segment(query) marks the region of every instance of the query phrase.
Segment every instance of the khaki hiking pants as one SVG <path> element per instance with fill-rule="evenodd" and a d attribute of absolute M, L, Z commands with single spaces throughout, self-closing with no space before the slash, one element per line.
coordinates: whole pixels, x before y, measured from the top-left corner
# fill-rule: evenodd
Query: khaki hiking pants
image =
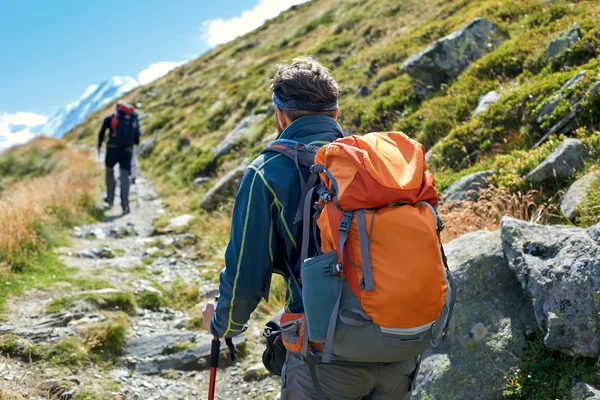
<path fill-rule="evenodd" d="M 412 397 L 409 388 L 410 377 L 417 367 L 416 359 L 395 363 L 325 364 L 316 364 L 315 367 L 318 383 L 326 400 L 408 400 Z M 288 351 L 282 373 L 282 391 L 281 400 L 318 400 L 308 364 L 298 355 Z"/>

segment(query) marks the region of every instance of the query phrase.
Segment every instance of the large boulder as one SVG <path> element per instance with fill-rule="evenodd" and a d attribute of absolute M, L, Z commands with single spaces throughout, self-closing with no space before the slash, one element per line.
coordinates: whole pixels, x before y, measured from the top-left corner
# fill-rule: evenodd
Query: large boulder
<path fill-rule="evenodd" d="M 238 167 L 230 171 L 224 176 L 210 189 L 201 202 L 201 207 L 207 210 L 212 210 L 223 200 L 235 194 L 239 188 L 242 178 L 249 163 L 249 162 L 246 158 Z"/>
<path fill-rule="evenodd" d="M 567 50 L 581 38 L 580 32 L 580 28 L 578 24 L 574 23 L 566 30 L 562 32 L 553 39 L 549 44 L 546 50 L 546 62 L 549 62 L 553 58 L 558 56 Z"/>
<path fill-rule="evenodd" d="M 488 109 L 491 105 L 495 103 L 499 100 L 501 96 L 498 92 L 494 91 L 490 91 L 484 95 L 479 98 L 478 106 L 476 108 L 473 113 L 473 116 L 476 116 Z"/>
<path fill-rule="evenodd" d="M 572 400 L 600 400 L 600 390 L 586 383 L 580 382 L 574 387 L 571 392 L 571 396 Z"/>
<path fill-rule="evenodd" d="M 456 201 L 469 200 L 476 201 L 479 197 L 479 191 L 487 187 L 488 187 L 487 178 L 493 174 L 493 171 L 487 170 L 474 173 L 466 176 L 452 183 L 443 193 L 443 197 L 444 201 Z"/>
<path fill-rule="evenodd" d="M 575 227 L 549 226 L 537 225 L 506 217 L 502 219 L 501 228 L 505 254 L 509 262 L 509 266 L 521 283 L 523 289 L 532 300 L 536 319 L 539 327 L 545 334 L 544 342 L 547 348 L 563 351 L 568 354 L 589 357 L 598 357 L 600 341 L 598 337 L 600 303 L 600 224 L 587 230 Z"/>
<path fill-rule="evenodd" d="M 584 145 L 580 140 L 572 138 L 567 138 L 540 164 L 527 174 L 524 178 L 527 181 L 533 183 L 541 183 L 548 180 L 561 180 L 573 177 L 584 165 L 584 159 L 588 156 L 588 152 Z"/>
<path fill-rule="evenodd" d="M 417 383 L 414 399 L 421 400 L 500 399 L 503 393 L 497 389 L 505 386 L 502 372 L 517 366 L 518 362 L 513 355 L 518 357 L 524 348 L 526 332 L 536 326 L 531 305 L 511 270 L 503 254 L 499 232 L 480 231 L 465 235 L 449 243 L 446 248 L 450 268 L 457 285 L 457 300 L 448 338 L 425 353 Z"/>
<path fill-rule="evenodd" d="M 265 114 L 258 114 L 254 115 L 250 115 L 246 117 L 225 137 L 221 143 L 216 146 L 211 150 L 214 156 L 214 160 L 228 153 L 233 147 L 247 139 L 252 133 L 252 127 L 261 122 L 266 116 Z"/>
<path fill-rule="evenodd" d="M 439 90 L 442 85 L 453 80 L 474 61 L 486 54 L 495 50 L 507 37 L 494 23 L 484 18 L 476 18 L 466 26 L 435 42 L 425 49 L 409 58 L 401 67 L 402 71 L 408 73 L 414 80 L 414 88 L 417 95 L 422 97 L 432 90 Z"/>
<path fill-rule="evenodd" d="M 560 207 L 561 211 L 566 218 L 573 221 L 579 214 L 578 207 L 585 198 L 588 190 L 592 183 L 593 183 L 598 179 L 600 179 L 600 171 L 596 170 L 587 174 L 573 183 L 568 190 L 561 202 Z"/>

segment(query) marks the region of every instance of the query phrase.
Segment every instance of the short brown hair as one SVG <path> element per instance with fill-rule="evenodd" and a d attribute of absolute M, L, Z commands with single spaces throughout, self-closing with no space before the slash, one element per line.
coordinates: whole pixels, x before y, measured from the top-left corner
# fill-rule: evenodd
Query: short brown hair
<path fill-rule="evenodd" d="M 271 88 L 272 92 L 289 99 L 295 100 L 300 102 L 309 103 L 325 104 L 336 103 L 340 95 L 339 88 L 330 71 L 316 60 L 310 57 L 299 57 L 294 59 L 288 64 L 278 64 L 275 75 L 272 81 Z M 321 114 L 333 117 L 336 110 L 319 111 L 309 110 L 281 110 L 293 121 L 303 116 L 315 114 Z"/>

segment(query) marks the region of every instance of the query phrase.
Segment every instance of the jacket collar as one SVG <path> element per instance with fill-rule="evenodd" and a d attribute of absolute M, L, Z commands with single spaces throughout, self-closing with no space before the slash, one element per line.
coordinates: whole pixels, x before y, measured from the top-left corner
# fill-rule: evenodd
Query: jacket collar
<path fill-rule="evenodd" d="M 283 139 L 294 140 L 306 143 L 321 137 L 327 137 L 332 139 L 327 141 L 331 141 L 345 136 L 342 129 L 335 119 L 324 115 L 310 115 L 299 118 L 295 121 L 284 130 L 278 138 Z"/>

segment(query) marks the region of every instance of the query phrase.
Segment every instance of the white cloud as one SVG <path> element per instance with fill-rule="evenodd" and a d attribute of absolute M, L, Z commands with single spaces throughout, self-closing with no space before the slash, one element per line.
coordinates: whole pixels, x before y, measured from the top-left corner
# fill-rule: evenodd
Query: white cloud
<path fill-rule="evenodd" d="M 267 20 L 275 17 L 285 10 L 292 6 L 306 2 L 308 0 L 261 0 L 253 9 L 244 11 L 241 15 L 227 20 L 220 19 L 210 20 L 204 23 L 205 32 L 205 37 L 209 44 L 212 46 L 228 42 L 259 27 Z"/>
<path fill-rule="evenodd" d="M 31 112 L 19 112 L 11 114 L 0 114 L 0 151 L 2 151 L 9 147 L 26 142 L 38 135 L 42 133 L 42 129 L 48 118 L 45 116 Z"/>
<path fill-rule="evenodd" d="M 181 62 L 160 61 L 152 64 L 147 68 L 142 71 L 138 74 L 138 80 L 140 84 L 144 85 L 153 81 L 163 76 L 173 69 L 182 64 Z"/>

